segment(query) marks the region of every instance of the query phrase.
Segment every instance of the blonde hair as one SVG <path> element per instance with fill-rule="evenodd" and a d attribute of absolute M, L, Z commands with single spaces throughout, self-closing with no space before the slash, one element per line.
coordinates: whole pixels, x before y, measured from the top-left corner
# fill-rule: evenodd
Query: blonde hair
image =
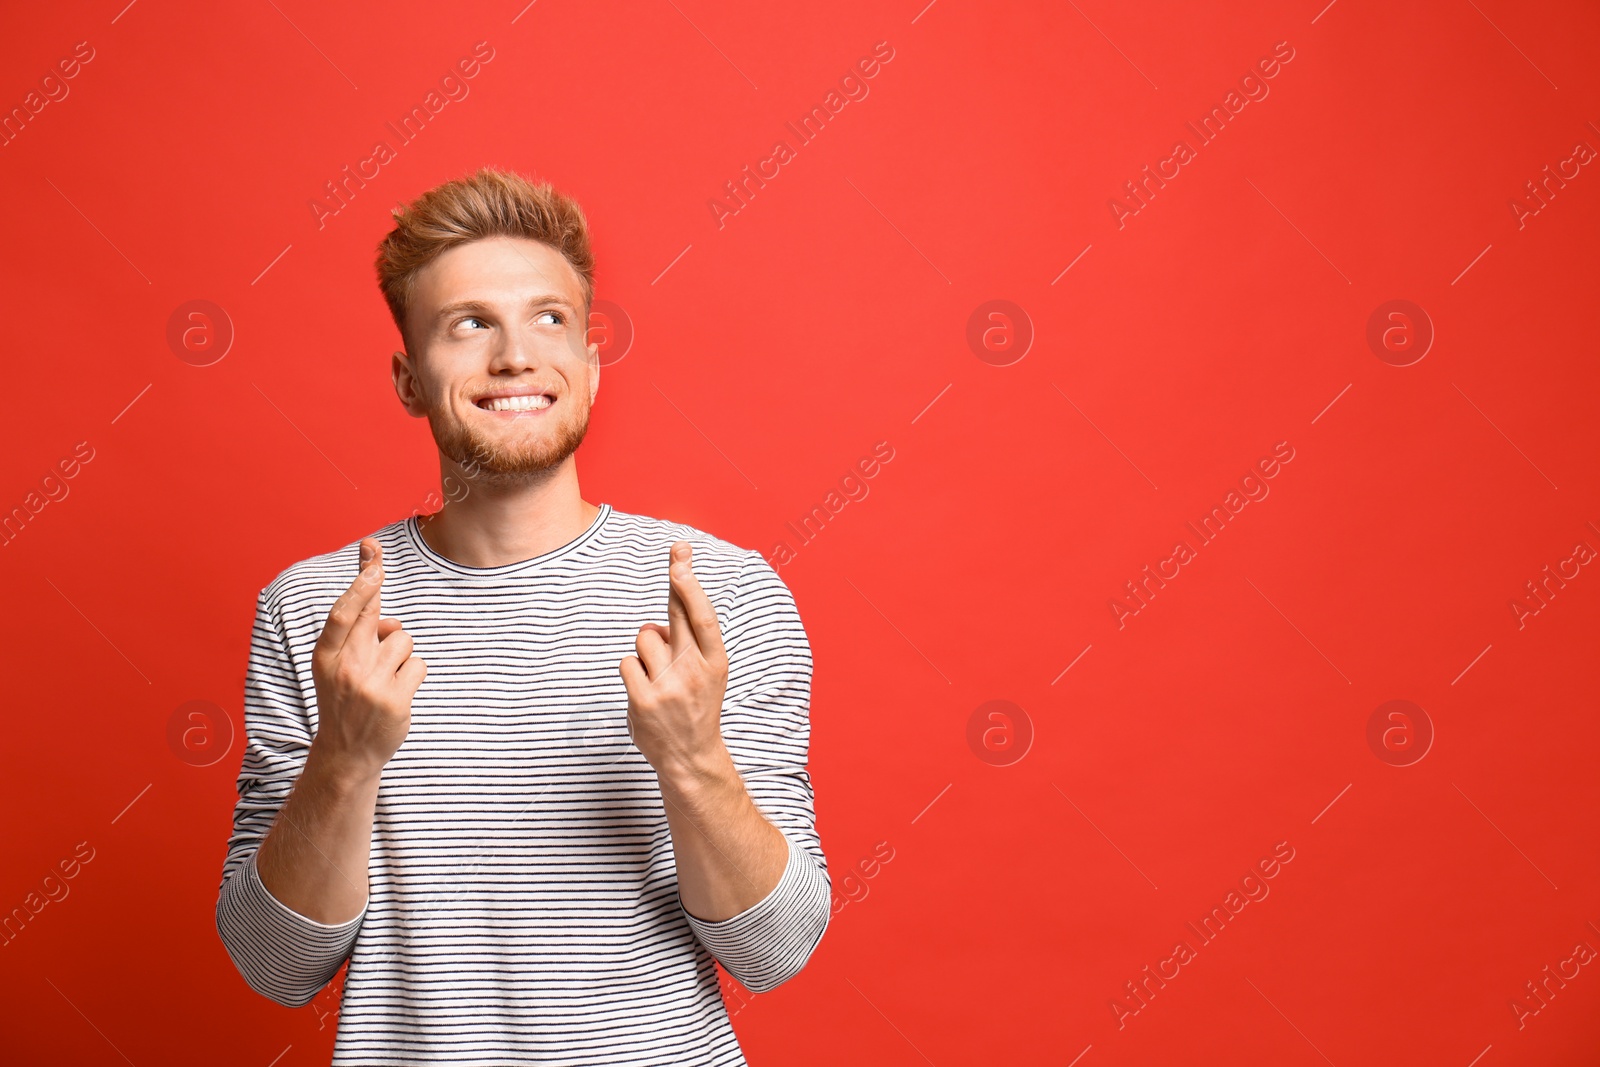
<path fill-rule="evenodd" d="M 412 301 L 416 275 L 443 252 L 459 245 L 494 236 L 527 238 L 547 244 L 562 254 L 580 277 L 585 314 L 592 303 L 594 265 L 587 222 L 578 204 L 545 182 L 535 183 L 516 173 L 483 167 L 467 178 L 451 180 L 434 187 L 392 213 L 396 226 L 379 242 L 376 266 L 379 286 L 403 340 L 407 313 Z"/>

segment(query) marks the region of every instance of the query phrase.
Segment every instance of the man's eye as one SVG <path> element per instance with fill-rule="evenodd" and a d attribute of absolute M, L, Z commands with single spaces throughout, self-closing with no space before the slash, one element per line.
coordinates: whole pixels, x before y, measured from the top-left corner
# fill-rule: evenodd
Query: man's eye
<path fill-rule="evenodd" d="M 460 320 L 461 323 L 472 322 L 483 323 L 483 320 L 475 316 L 469 316 Z"/>
<path fill-rule="evenodd" d="M 552 324 L 559 324 L 564 321 L 560 312 L 549 310 L 538 313 L 536 319 L 552 318 L 556 321 Z"/>

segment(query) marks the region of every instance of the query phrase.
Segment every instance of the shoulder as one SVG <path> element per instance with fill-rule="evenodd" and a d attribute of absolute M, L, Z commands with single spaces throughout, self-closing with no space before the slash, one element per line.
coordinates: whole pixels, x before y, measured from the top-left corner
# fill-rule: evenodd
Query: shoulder
<path fill-rule="evenodd" d="M 283 620 L 286 629 L 310 619 L 319 628 L 335 601 L 352 583 L 359 571 L 360 542 L 370 535 L 383 547 L 386 558 L 399 547 L 399 538 L 404 537 L 401 520 L 356 538 L 334 549 L 299 560 L 282 569 L 260 592 L 260 607 Z"/>
<path fill-rule="evenodd" d="M 691 525 L 677 521 L 625 512 L 613 508 L 608 521 L 611 544 L 624 553 L 665 569 L 672 545 L 680 541 L 687 541 L 692 547 L 694 569 L 704 585 L 707 581 L 737 581 L 740 573 L 755 560 L 762 561 L 759 551 L 745 548 Z"/>
<path fill-rule="evenodd" d="M 743 547 L 687 523 L 613 510 L 609 522 L 617 524 L 611 532 L 611 544 L 636 564 L 665 574 L 671 546 L 678 541 L 686 541 L 692 546 L 694 574 L 726 622 L 737 607 L 739 616 L 754 612 L 794 610 L 794 600 L 784 581 L 758 550 Z"/>

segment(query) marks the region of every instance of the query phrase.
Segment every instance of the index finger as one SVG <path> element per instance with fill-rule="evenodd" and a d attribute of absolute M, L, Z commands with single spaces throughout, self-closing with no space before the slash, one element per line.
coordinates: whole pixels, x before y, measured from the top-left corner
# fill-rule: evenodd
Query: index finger
<path fill-rule="evenodd" d="M 681 580 L 679 576 L 681 569 L 690 566 L 683 557 L 688 554 L 683 550 L 684 542 L 675 542 L 669 549 L 669 569 L 668 640 L 674 659 L 696 643 L 685 603 L 680 593 Z"/>
<path fill-rule="evenodd" d="M 686 642 L 693 640 L 708 661 L 725 655 L 715 608 L 692 570 L 692 547 L 685 543 L 681 559 L 677 558 L 676 545 L 671 570 L 672 596 L 669 600 L 669 616 L 673 629 L 672 643 L 676 655 L 680 640 Z"/>
<path fill-rule="evenodd" d="M 361 540 L 362 555 L 370 554 L 350 586 L 335 602 L 318 641 L 318 646 L 326 652 L 338 653 L 354 638 L 365 636 L 375 637 L 380 610 L 379 592 L 382 581 L 381 561 L 382 549 L 375 540 L 369 538 Z"/>

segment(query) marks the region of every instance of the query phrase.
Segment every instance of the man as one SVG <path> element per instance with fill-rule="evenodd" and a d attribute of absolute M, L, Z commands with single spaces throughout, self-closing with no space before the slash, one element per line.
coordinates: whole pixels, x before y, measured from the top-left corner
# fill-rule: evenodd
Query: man
<path fill-rule="evenodd" d="M 790 592 L 762 557 L 687 526 L 583 501 L 574 459 L 599 385 L 598 347 L 586 341 L 594 265 L 581 209 L 549 186 L 487 169 L 429 191 L 400 212 L 378 252 L 378 279 L 405 346 L 393 356 L 393 386 L 408 413 L 429 419 L 445 485 L 465 488 L 434 516 L 414 516 L 284 570 L 259 593 L 245 690 L 247 739 L 216 915 L 222 942 L 250 987 L 287 1007 L 308 1004 L 349 957 L 333 1064 L 745 1064 L 720 994 L 713 958 L 754 992 L 768 991 L 799 972 L 827 928 L 832 895 L 807 770 L 811 650 Z"/>

